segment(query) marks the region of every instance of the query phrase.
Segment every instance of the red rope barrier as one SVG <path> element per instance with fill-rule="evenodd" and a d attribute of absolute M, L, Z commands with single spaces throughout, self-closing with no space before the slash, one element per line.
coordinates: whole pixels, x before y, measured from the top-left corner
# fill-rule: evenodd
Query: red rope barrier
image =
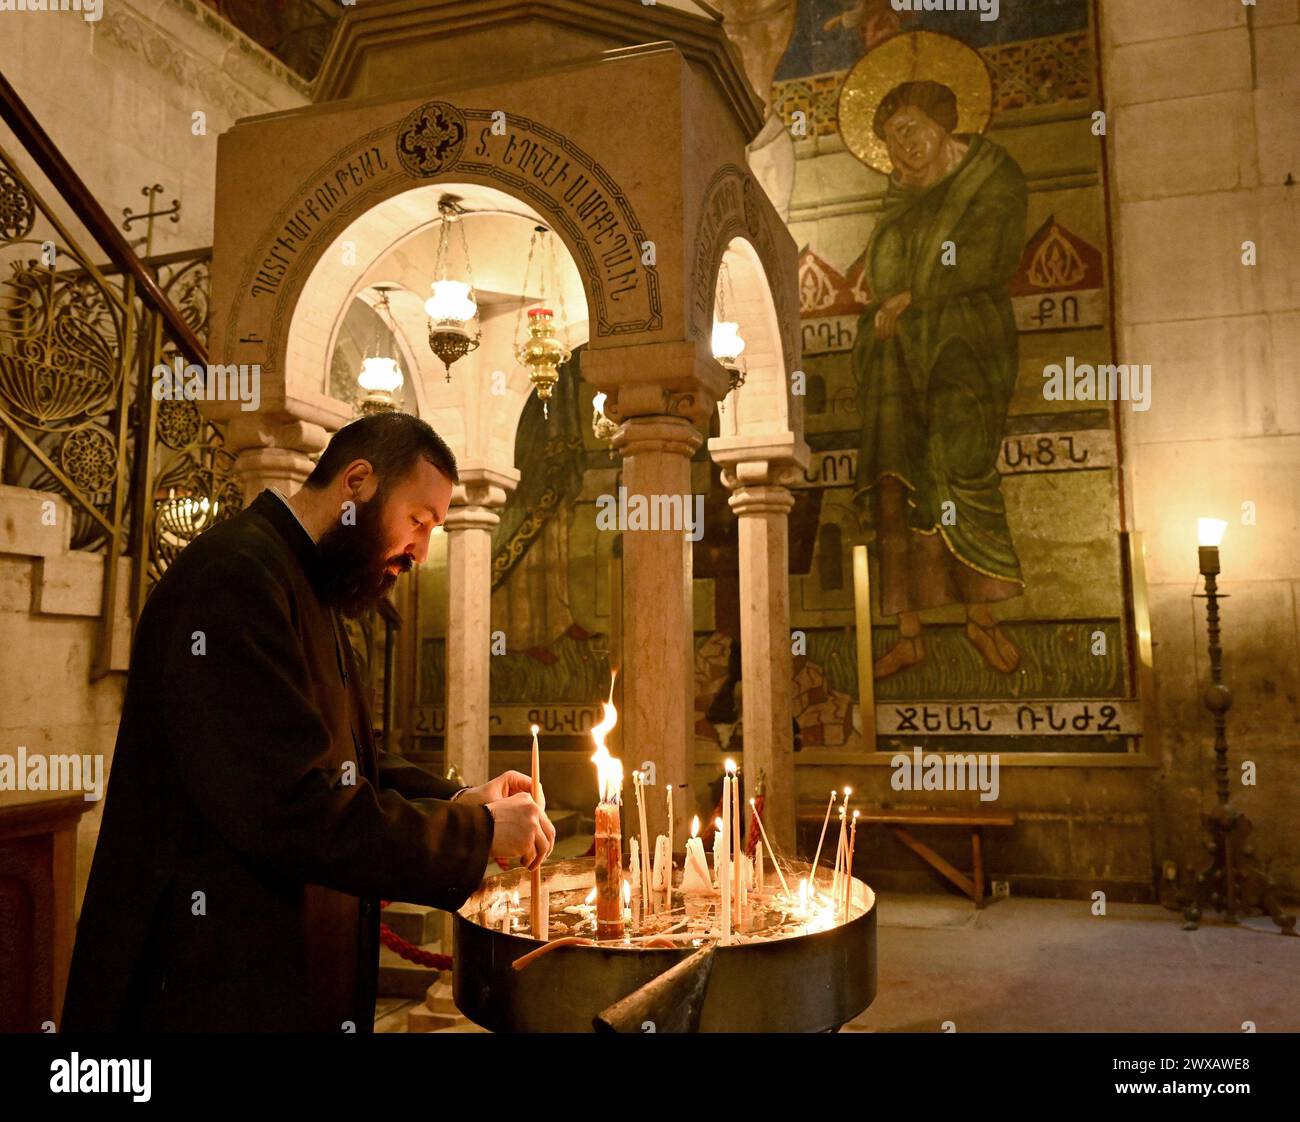
<path fill-rule="evenodd" d="M 391 928 L 381 922 L 380 927 L 380 938 L 382 943 L 403 958 L 420 966 L 441 971 L 451 969 L 453 960 L 450 955 L 428 952 L 397 935 Z M 389 907 L 390 901 L 381 901 L 381 908 Z"/>

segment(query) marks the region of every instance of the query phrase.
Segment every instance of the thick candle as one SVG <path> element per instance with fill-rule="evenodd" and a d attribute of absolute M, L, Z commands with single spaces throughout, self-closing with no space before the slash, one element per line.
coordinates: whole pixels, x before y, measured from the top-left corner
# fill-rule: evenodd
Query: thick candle
<path fill-rule="evenodd" d="M 601 939 L 622 937 L 625 932 L 620 895 L 622 864 L 620 805 L 615 802 L 602 802 L 597 805 L 595 815 L 595 870 L 597 937 Z"/>
<path fill-rule="evenodd" d="M 593 728 L 591 734 L 596 745 L 596 752 L 592 759 L 596 765 L 600 801 L 596 807 L 594 851 L 595 857 L 596 927 L 597 939 L 621 938 L 625 930 L 621 894 L 622 861 L 620 804 L 623 773 L 621 761 L 611 758 L 604 740 L 616 725 L 617 714 L 612 702 L 604 702 L 603 720 Z"/>

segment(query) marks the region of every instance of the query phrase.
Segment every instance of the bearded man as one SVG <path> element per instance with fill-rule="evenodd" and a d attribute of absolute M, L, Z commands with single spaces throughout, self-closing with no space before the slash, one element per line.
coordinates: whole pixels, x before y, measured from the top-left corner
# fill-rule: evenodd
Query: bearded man
<path fill-rule="evenodd" d="M 553 846 L 554 829 L 532 799 L 530 778 L 513 771 L 477 788 L 460 788 L 377 748 L 339 612 L 355 616 L 370 608 L 412 564 L 426 559 L 430 533 L 445 517 L 458 474 L 453 454 L 428 425 L 409 414 L 385 413 L 354 421 L 336 434 L 298 494 L 263 491 L 242 513 L 212 528 L 187 547 L 154 588 L 137 626 L 104 815 L 77 933 L 61 1031 L 372 1031 L 378 967 L 379 901 L 388 898 L 455 910 L 478 886 L 491 856 L 538 866 Z"/>
<path fill-rule="evenodd" d="M 1018 369 L 1018 336 L 1008 287 L 1022 253 L 1027 207 L 1026 183 L 1021 169 L 1003 148 L 981 136 L 956 134 L 957 104 L 953 90 L 939 82 L 905 81 L 885 94 L 875 113 L 873 131 L 885 142 L 894 168 L 867 252 L 866 274 L 874 300 L 860 321 L 853 358 L 864 419 L 854 499 L 876 537 L 883 614 L 898 617 L 900 638 L 873 666 L 877 680 L 905 670 L 925 658 L 921 611 L 956 604 L 964 606 L 967 639 L 992 669 L 1009 676 L 1018 667 L 1021 655 L 989 610 L 992 603 L 1023 594 L 1023 579 L 1009 528 L 997 462 Z"/>

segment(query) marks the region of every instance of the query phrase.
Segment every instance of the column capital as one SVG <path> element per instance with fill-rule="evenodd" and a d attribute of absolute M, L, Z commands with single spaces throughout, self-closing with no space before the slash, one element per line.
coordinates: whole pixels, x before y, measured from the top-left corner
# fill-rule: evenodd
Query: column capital
<path fill-rule="evenodd" d="M 748 485 L 734 487 L 728 499 L 728 504 L 738 517 L 772 514 L 787 515 L 794 505 L 794 497 L 785 485 Z"/>
<path fill-rule="evenodd" d="M 587 350 L 581 358 L 582 378 L 606 394 L 605 415 L 615 422 L 622 422 L 635 417 L 670 416 L 682 418 L 697 426 L 705 424 L 719 401 L 727 394 L 729 385 L 728 374 L 710 353 L 708 340 L 683 340 Z"/>
<path fill-rule="evenodd" d="M 246 505 L 262 491 L 273 484 L 289 496 L 298 490 L 315 466 L 311 457 L 326 448 L 330 436 L 325 428 L 309 421 L 258 414 L 239 414 L 227 423 L 224 435 L 224 448 L 236 457 L 235 471 L 240 480 Z"/>
<path fill-rule="evenodd" d="M 690 421 L 680 416 L 653 415 L 632 417 L 625 419 L 611 441 L 624 458 L 651 453 L 674 453 L 690 459 L 702 443 L 703 437 Z"/>
<path fill-rule="evenodd" d="M 724 481 L 728 487 L 767 485 L 786 485 L 792 482 L 807 468 L 810 458 L 810 450 L 806 442 L 787 431 L 783 433 L 719 437 L 711 438 L 708 443 L 711 459 L 721 467 Z"/>
<path fill-rule="evenodd" d="M 451 528 L 453 515 L 457 515 L 460 522 L 458 529 L 470 524 L 464 520 L 468 511 L 479 511 L 491 514 L 491 525 L 496 525 L 499 519 L 492 509 L 502 507 L 516 487 L 521 477 L 519 471 L 513 468 L 493 468 L 483 464 L 467 463 L 459 466 L 459 480 L 453 489 L 446 525 Z"/>

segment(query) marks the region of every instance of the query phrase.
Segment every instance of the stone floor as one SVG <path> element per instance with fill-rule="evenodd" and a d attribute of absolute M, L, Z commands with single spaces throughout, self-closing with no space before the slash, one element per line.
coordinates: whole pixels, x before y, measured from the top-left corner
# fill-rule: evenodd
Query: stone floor
<path fill-rule="evenodd" d="M 1182 932 L 1178 915 L 1153 905 L 1110 905 L 1106 917 L 1093 917 L 1089 902 L 1028 899 L 999 899 L 978 913 L 956 896 L 891 896 L 879 900 L 878 993 L 874 1004 L 845 1031 L 936 1032 L 949 1020 L 958 1032 L 1179 1032 L 1240 1032 L 1248 1020 L 1261 1032 L 1300 1032 L 1300 938 L 1284 938 L 1264 919 L 1252 919 L 1236 927 L 1209 922 L 1196 932 Z M 404 1031 L 409 1002 L 394 999 L 377 1008 L 376 1031 Z"/>
<path fill-rule="evenodd" d="M 1283 938 L 1268 921 L 1253 919 L 1235 927 L 1210 922 L 1194 933 L 1181 930 L 1179 916 L 1158 906 L 1111 904 L 1105 917 L 1093 917 L 1089 902 L 1028 899 L 1002 899 L 977 912 L 954 897 L 894 896 L 880 900 L 878 996 L 872 1006 L 848 1027 L 865 1032 L 939 1031 L 943 1021 L 953 1021 L 956 1031 L 1053 1032 L 1238 1032 L 1250 1020 L 1259 1032 L 1300 1031 L 1300 938 Z"/>

